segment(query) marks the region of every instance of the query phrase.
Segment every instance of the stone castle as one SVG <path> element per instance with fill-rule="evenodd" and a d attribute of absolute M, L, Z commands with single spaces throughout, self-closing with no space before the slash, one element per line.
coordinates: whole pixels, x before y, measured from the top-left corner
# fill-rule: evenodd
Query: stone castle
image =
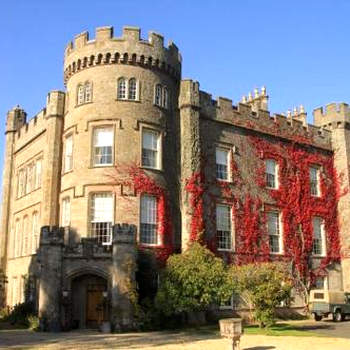
<path fill-rule="evenodd" d="M 94 326 L 109 319 L 115 328 L 131 327 L 133 322 L 130 287 L 137 284 L 140 295 L 153 295 L 157 287 L 158 274 L 168 255 L 186 248 L 190 241 L 200 239 L 228 262 L 295 257 L 295 266 L 301 270 L 305 262 L 313 273 L 312 282 L 319 288 L 342 289 L 350 291 L 350 211 L 349 194 L 350 110 L 346 104 L 330 104 L 314 111 L 314 125 L 307 124 L 305 111 L 301 107 L 285 115 L 269 114 L 267 89 L 257 90 L 235 105 L 228 99 L 219 97 L 216 101 L 207 93 L 200 90 L 197 82 L 181 79 L 181 56 L 175 44 L 171 42 L 165 48 L 162 35 L 151 31 L 147 41 L 140 38 L 140 28 L 124 27 L 121 38 L 115 38 L 111 27 L 96 28 L 95 39 L 90 40 L 87 32 L 79 34 L 65 49 L 64 70 L 65 91 L 52 91 L 48 94 L 46 108 L 28 121 L 24 110 L 18 106 L 8 112 L 6 126 L 6 143 L 3 182 L 3 212 L 0 241 L 1 265 L 7 275 L 6 304 L 12 306 L 27 299 L 34 301 L 38 309 L 43 329 L 55 330 Z M 287 186 L 299 180 L 296 191 Z M 304 232 L 303 240 L 295 240 Z"/>

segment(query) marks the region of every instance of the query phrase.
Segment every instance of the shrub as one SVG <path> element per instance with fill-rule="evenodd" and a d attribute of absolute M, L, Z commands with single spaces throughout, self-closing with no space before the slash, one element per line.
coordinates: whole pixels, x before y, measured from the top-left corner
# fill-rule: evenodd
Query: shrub
<path fill-rule="evenodd" d="M 37 331 L 39 328 L 39 318 L 37 316 L 33 315 L 29 315 L 28 317 L 27 315 L 27 321 L 28 327 L 30 330 Z"/>
<path fill-rule="evenodd" d="M 283 302 L 289 303 L 290 299 L 290 295 L 292 287 L 288 272 L 282 263 L 255 263 L 241 266 L 232 266 L 231 269 L 232 278 L 239 291 L 241 299 L 249 306 L 250 310 L 254 317 L 259 323 L 260 327 L 268 327 L 274 323 L 276 318 L 275 313 L 276 308 Z"/>
<path fill-rule="evenodd" d="M 35 316 L 35 311 L 34 304 L 31 302 L 26 302 L 24 303 L 20 303 L 14 306 L 12 310 L 3 318 L 3 320 L 12 324 L 12 325 L 16 325 L 27 326 L 29 325 L 28 317 L 33 316 Z"/>
<path fill-rule="evenodd" d="M 166 315 L 173 315 L 188 312 L 205 311 L 209 305 L 216 304 L 218 305 L 230 298 L 233 292 L 233 282 L 230 277 L 223 261 L 203 246 L 198 243 L 193 243 L 186 251 L 181 254 L 172 255 L 168 260 L 161 280 L 161 284 L 156 296 L 156 307 Z"/>

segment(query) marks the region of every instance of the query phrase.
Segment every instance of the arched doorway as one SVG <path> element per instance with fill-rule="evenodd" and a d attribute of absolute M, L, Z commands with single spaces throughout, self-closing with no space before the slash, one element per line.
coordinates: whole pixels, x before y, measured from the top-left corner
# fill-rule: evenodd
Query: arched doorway
<path fill-rule="evenodd" d="M 77 277 L 72 280 L 71 288 L 72 296 L 72 308 L 71 312 L 72 318 L 72 324 L 73 328 L 97 328 L 103 321 L 107 321 L 109 317 L 108 312 L 107 281 L 102 277 L 91 274 L 85 274 Z"/>

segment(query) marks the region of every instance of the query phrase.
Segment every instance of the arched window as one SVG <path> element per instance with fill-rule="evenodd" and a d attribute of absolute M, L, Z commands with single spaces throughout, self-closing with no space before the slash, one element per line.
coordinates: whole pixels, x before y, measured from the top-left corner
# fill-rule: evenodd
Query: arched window
<path fill-rule="evenodd" d="M 129 78 L 128 91 L 128 99 L 132 100 L 136 100 L 137 92 L 137 83 L 135 78 L 131 78 L 130 80 Z"/>
<path fill-rule="evenodd" d="M 81 85 L 78 85 L 77 98 L 77 105 L 80 105 L 84 103 L 84 90 L 85 90 L 83 85 L 79 84 Z"/>
<path fill-rule="evenodd" d="M 32 216 L 32 227 L 31 246 L 31 250 L 32 254 L 35 254 L 39 246 L 39 236 L 38 217 L 39 219 L 38 213 L 39 212 L 35 211 Z"/>
<path fill-rule="evenodd" d="M 159 84 L 157 84 L 155 88 L 155 104 L 159 106 L 161 106 L 162 98 L 162 86 Z"/>
<path fill-rule="evenodd" d="M 167 108 L 168 108 L 168 102 L 169 98 L 168 97 L 168 89 L 165 87 L 163 87 L 162 105 L 162 107 Z"/>
<path fill-rule="evenodd" d="M 85 104 L 87 102 L 91 102 L 92 100 L 92 86 L 91 82 L 86 82 L 85 85 L 85 93 L 84 100 Z"/>
<path fill-rule="evenodd" d="M 22 241 L 22 256 L 23 256 L 27 255 L 28 249 L 28 238 L 29 234 L 28 229 L 29 231 L 28 222 L 28 216 L 25 216 L 23 219 L 23 224 Z"/>
<path fill-rule="evenodd" d="M 117 95 L 118 99 L 126 99 L 126 80 L 123 78 L 119 78 L 118 81 L 118 90 Z"/>
<path fill-rule="evenodd" d="M 18 218 L 15 223 L 15 228 L 13 238 L 13 257 L 15 257 L 19 256 L 19 251 L 20 247 L 19 243 L 20 229 L 20 221 Z"/>

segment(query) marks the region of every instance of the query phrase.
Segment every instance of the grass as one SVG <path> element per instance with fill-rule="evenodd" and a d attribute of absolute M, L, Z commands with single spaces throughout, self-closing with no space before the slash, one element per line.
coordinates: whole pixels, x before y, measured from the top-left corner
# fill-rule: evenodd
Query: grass
<path fill-rule="evenodd" d="M 267 329 L 265 328 L 261 329 L 258 325 L 250 325 L 244 326 L 244 333 L 250 335 L 259 335 L 280 336 L 296 336 L 309 337 L 314 336 L 321 337 L 325 335 L 303 329 L 303 325 L 298 325 L 286 323 L 278 323 Z"/>

